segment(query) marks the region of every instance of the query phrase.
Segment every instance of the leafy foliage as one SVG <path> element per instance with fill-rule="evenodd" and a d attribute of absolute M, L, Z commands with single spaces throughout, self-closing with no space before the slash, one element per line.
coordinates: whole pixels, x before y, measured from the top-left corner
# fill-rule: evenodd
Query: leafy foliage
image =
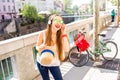
<path fill-rule="evenodd" d="M 24 16 L 28 19 L 35 21 L 36 20 L 38 15 L 37 12 L 36 8 L 33 6 L 28 5 L 24 5 L 23 9 L 22 10 L 23 16 Z"/>
<path fill-rule="evenodd" d="M 112 0 L 113 5 L 116 6 L 117 6 L 117 0 Z"/>
<path fill-rule="evenodd" d="M 44 21 L 45 17 L 44 16 L 39 14 L 37 18 L 37 20 L 41 21 L 42 23 Z"/>
<path fill-rule="evenodd" d="M 118 0 L 106 0 L 110 2 L 115 6 L 117 6 Z"/>
<path fill-rule="evenodd" d="M 73 12 L 77 12 L 79 9 L 80 8 L 76 5 L 74 5 L 73 8 Z"/>
<path fill-rule="evenodd" d="M 63 1 L 65 5 L 65 12 L 68 13 L 72 13 L 71 8 L 71 0 L 63 0 Z"/>
<path fill-rule="evenodd" d="M 90 11 L 92 15 L 93 13 L 93 0 L 90 0 Z"/>
<path fill-rule="evenodd" d="M 58 14 L 58 11 L 56 10 L 51 9 L 50 12 L 52 14 Z"/>

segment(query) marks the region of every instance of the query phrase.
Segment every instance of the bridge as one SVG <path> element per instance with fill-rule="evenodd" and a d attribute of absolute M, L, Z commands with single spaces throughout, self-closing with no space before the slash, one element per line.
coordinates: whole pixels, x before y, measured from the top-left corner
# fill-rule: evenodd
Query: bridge
<path fill-rule="evenodd" d="M 97 63 L 90 60 L 85 66 L 81 67 L 76 67 L 72 65 L 69 61 L 64 62 L 60 67 L 62 74 L 64 80 L 120 80 L 120 56 L 119 45 L 120 47 L 119 43 L 120 44 L 119 40 L 120 38 L 118 37 L 120 34 L 119 35 L 120 31 L 120 28 L 116 28 L 116 23 L 111 23 L 113 24 L 108 25 L 108 27 L 103 29 L 101 32 L 102 33 L 106 34 L 106 39 L 111 39 L 109 38 L 113 39 L 114 42 L 117 43 L 118 49 L 118 54 L 115 60 L 106 62 L 102 60 L 101 61 L 100 63 Z M 34 80 L 40 80 L 41 78 L 41 76 L 37 76 Z M 54 80 L 52 76 L 53 75 L 50 75 L 51 79 L 52 80 Z"/>
<path fill-rule="evenodd" d="M 5 80 L 12 78 L 12 80 L 42 80 L 40 75 L 36 66 L 35 59 L 35 55 L 33 52 L 33 47 L 35 46 L 38 35 L 40 32 L 41 31 L 37 32 L 14 38 L 3 41 L 0 42 L 0 71 L 3 73 L 0 73 L 0 79 Z M 120 62 L 120 51 L 118 51 L 118 53 L 117 57 L 113 62 L 109 62 L 105 64 L 100 64 L 102 65 L 100 66 L 94 66 L 95 62 L 91 61 L 86 65 L 82 67 L 76 67 L 74 66 L 68 61 L 63 62 L 60 67 L 64 80 L 104 80 L 120 80 L 120 66 L 119 68 Z M 81 20 L 67 24 L 67 28 L 66 30 L 71 46 L 73 45 L 73 39 L 72 35 L 73 35 L 78 31 L 84 28 L 85 28 L 87 40 L 89 41 L 91 45 L 94 44 L 93 39 L 94 30 L 93 23 L 94 18 L 92 17 L 90 18 L 89 18 Z M 118 26 L 116 26 L 116 23 L 111 23 L 111 18 L 110 14 L 106 14 L 104 15 L 100 15 L 100 17 L 99 24 L 100 22 L 99 29 L 99 33 L 104 33 L 106 34 L 108 38 L 114 38 L 114 40 L 117 44 L 119 49 L 120 44 L 119 39 L 120 41 L 119 35 L 120 37 L 119 31 L 120 33 L 120 30 Z M 52 76 L 51 75 L 51 80 L 53 80 Z M 66 56 L 68 55 L 67 53 Z M 102 62 L 104 63 L 104 61 Z"/>

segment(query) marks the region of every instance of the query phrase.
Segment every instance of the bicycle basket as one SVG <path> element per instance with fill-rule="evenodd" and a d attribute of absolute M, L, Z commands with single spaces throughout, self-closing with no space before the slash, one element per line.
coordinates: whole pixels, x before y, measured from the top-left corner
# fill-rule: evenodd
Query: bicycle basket
<path fill-rule="evenodd" d="M 78 35 L 76 40 L 75 43 L 80 49 L 80 51 L 84 51 L 87 50 L 87 49 L 90 45 L 89 44 L 85 38 L 84 35 Z"/>

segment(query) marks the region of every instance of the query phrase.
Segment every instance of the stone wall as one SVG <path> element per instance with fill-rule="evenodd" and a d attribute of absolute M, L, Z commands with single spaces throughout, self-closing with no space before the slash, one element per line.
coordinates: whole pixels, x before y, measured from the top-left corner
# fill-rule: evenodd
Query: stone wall
<path fill-rule="evenodd" d="M 23 36 L 12 39 L 7 40 L 3 41 L 1 41 L 0 46 L 0 60 L 10 57 L 12 58 L 13 65 L 14 77 L 19 80 L 30 80 L 34 78 L 35 76 L 39 74 L 35 67 L 35 61 L 34 63 L 33 53 L 32 49 L 35 45 L 38 35 L 39 32 L 35 33 L 31 34 L 33 35 L 30 34 Z"/>

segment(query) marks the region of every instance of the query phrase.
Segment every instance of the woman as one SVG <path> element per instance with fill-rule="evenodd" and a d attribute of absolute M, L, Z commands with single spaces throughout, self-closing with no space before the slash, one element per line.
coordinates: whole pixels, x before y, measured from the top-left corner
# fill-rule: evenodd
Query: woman
<path fill-rule="evenodd" d="M 47 71 L 50 71 L 53 76 L 55 80 L 63 80 L 60 70 L 59 65 L 60 67 L 60 61 L 64 59 L 61 58 L 63 58 L 62 56 L 64 52 L 68 52 L 69 50 L 69 44 L 65 30 L 66 27 L 65 24 L 64 24 L 61 16 L 54 14 L 55 15 L 51 15 L 49 18 L 47 26 L 47 29 L 46 29 L 40 33 L 37 41 L 36 48 L 39 52 L 40 52 L 46 48 L 46 47 L 50 47 L 49 48 L 54 50 L 54 54 L 55 54 L 53 59 L 51 63 L 49 65 L 45 65 L 43 64 L 39 61 L 40 59 L 39 55 L 38 57 L 39 57 L 37 60 L 37 65 L 41 75 L 43 79 L 44 80 L 50 80 L 49 76 L 49 72 Z"/>

